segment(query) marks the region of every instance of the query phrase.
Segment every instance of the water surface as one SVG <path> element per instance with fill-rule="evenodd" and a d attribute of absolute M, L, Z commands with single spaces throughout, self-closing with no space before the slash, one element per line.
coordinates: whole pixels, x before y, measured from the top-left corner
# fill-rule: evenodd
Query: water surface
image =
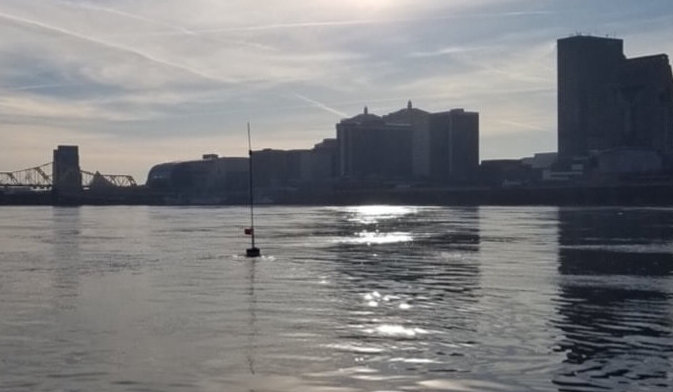
<path fill-rule="evenodd" d="M 74 208 L 2 207 L 0 215 L 0 391 L 332 391 L 670 391 L 673 387 L 672 357 L 673 351 L 673 209 L 565 208 L 468 208 L 368 206 L 336 208 L 260 207 L 257 231 L 264 258 L 252 260 L 240 256 L 248 245 L 242 231 L 248 221 L 246 208 L 90 207 Z"/>

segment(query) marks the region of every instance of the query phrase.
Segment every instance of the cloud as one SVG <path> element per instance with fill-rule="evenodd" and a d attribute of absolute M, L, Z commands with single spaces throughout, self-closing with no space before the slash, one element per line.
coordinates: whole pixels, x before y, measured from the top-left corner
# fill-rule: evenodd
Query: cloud
<path fill-rule="evenodd" d="M 307 102 L 313 106 L 326 111 L 330 113 L 335 114 L 343 118 L 348 117 L 348 114 L 328 106 L 325 104 L 304 96 L 296 93 L 293 94 L 293 95 L 303 101 Z"/>
<path fill-rule="evenodd" d="M 145 60 L 164 66 L 187 72 L 195 76 L 214 81 L 221 82 L 225 81 L 214 76 L 190 67 L 159 58 L 151 54 L 143 52 L 133 48 L 84 35 L 80 33 L 64 28 L 52 25 L 42 22 L 0 12 L 0 18 L 32 27 L 46 30 L 51 32 L 60 34 L 106 48 L 123 52 L 137 56 Z"/>
<path fill-rule="evenodd" d="M 416 106 L 433 112 L 458 107 L 479 111 L 485 158 L 491 154 L 508 155 L 552 146 L 555 142 L 555 39 L 579 31 L 605 31 L 626 38 L 625 46 L 630 56 L 673 51 L 670 41 L 672 9 L 667 1 L 635 2 L 605 0 L 549 2 L 533 0 L 397 0 L 393 1 L 327 0 L 227 0 L 117 0 L 113 1 L 71 0 L 47 1 L 3 0 L 0 4 L 0 137 L 13 143 L 0 154 L 0 171 L 32 157 L 39 164 L 42 160 L 19 143 L 31 144 L 48 155 L 57 143 L 81 144 L 88 168 L 115 173 L 114 160 L 125 171 L 144 174 L 152 164 L 165 160 L 196 158 L 203 152 L 238 153 L 240 133 L 251 119 L 257 136 L 269 147 L 308 147 L 325 137 L 333 137 L 336 119 L 357 114 L 365 104 L 380 115 L 403 107 L 410 98 Z M 510 152 L 497 150 L 491 142 L 501 137 L 522 137 L 521 141 L 504 144 Z"/>

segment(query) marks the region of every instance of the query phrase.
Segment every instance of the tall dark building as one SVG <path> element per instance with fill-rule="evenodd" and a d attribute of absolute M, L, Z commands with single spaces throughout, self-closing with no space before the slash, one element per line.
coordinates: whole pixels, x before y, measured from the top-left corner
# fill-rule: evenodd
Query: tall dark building
<path fill-rule="evenodd" d="M 478 113 L 456 109 L 445 112 L 431 113 L 415 108 L 409 102 L 407 107 L 381 117 L 365 112 L 352 118 L 343 120 L 337 125 L 337 137 L 340 149 L 341 176 L 355 178 L 374 178 L 388 180 L 427 180 L 438 183 L 467 183 L 474 180 L 479 164 L 479 118 Z"/>
<path fill-rule="evenodd" d="M 623 41 L 619 39 L 584 36 L 575 36 L 558 40 L 558 150 L 560 159 L 585 156 L 593 152 L 623 147 L 652 149 L 666 155 L 673 152 L 673 80 L 667 55 L 659 55 L 629 59 L 623 54 Z"/>
<path fill-rule="evenodd" d="M 475 112 L 467 112 L 462 109 L 455 109 L 450 111 L 431 114 L 429 122 L 429 138 L 430 178 L 436 181 L 452 183 L 468 183 L 475 180 L 479 166 L 479 115 Z"/>
<path fill-rule="evenodd" d="M 369 113 L 366 107 L 363 113 L 352 118 L 345 119 L 336 125 L 340 151 L 340 175 L 344 177 L 365 179 L 410 179 L 412 172 L 412 127 L 408 124 L 387 123 L 379 116 Z"/>
<path fill-rule="evenodd" d="M 53 158 L 52 177 L 53 189 L 60 194 L 70 194 L 77 193 L 82 191 L 82 177 L 79 164 L 78 146 L 68 146 L 60 145 L 53 152 Z"/>

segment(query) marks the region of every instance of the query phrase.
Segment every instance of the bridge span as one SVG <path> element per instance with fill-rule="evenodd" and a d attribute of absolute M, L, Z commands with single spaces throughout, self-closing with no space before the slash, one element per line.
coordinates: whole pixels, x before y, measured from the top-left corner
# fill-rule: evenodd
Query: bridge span
<path fill-rule="evenodd" d="M 20 187 L 27 188 L 48 190 L 53 189 L 54 185 L 53 177 L 54 167 L 54 162 L 49 162 L 41 165 L 25 169 L 9 172 L 0 172 L 0 187 L 9 188 Z M 94 187 L 134 187 L 138 185 L 131 175 L 104 174 L 82 170 L 73 169 L 69 172 L 61 173 L 63 177 L 81 178 L 81 188 L 85 190 Z"/>

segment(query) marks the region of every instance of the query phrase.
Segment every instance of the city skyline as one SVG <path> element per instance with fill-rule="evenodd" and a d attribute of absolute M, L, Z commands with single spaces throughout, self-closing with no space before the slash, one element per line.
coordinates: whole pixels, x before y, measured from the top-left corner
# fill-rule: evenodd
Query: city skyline
<path fill-rule="evenodd" d="M 254 148 L 308 148 L 324 138 L 336 136 L 335 124 L 362 111 L 365 104 L 372 113 L 383 114 L 404 107 L 409 99 L 417 106 L 433 112 L 459 107 L 481 113 L 481 159 L 516 158 L 537 152 L 556 151 L 556 39 L 579 33 L 624 38 L 627 57 L 659 53 L 673 54 L 671 15 L 673 8 L 669 1 L 650 1 L 642 4 L 628 1 L 451 1 L 351 1 L 335 3 L 324 1 L 289 1 L 279 5 L 267 1 L 251 6 L 249 2 L 107 1 L 54 1 L 46 3 L 9 0 L 0 4 L 0 54 L 0 131 L 3 143 L 0 165 L 2 171 L 22 169 L 49 161 L 52 147 L 63 143 L 80 145 L 82 169 L 131 174 L 143 183 L 152 164 L 169 161 L 196 159 L 206 152 L 236 157 L 246 155 L 245 122 L 252 121 Z"/>

